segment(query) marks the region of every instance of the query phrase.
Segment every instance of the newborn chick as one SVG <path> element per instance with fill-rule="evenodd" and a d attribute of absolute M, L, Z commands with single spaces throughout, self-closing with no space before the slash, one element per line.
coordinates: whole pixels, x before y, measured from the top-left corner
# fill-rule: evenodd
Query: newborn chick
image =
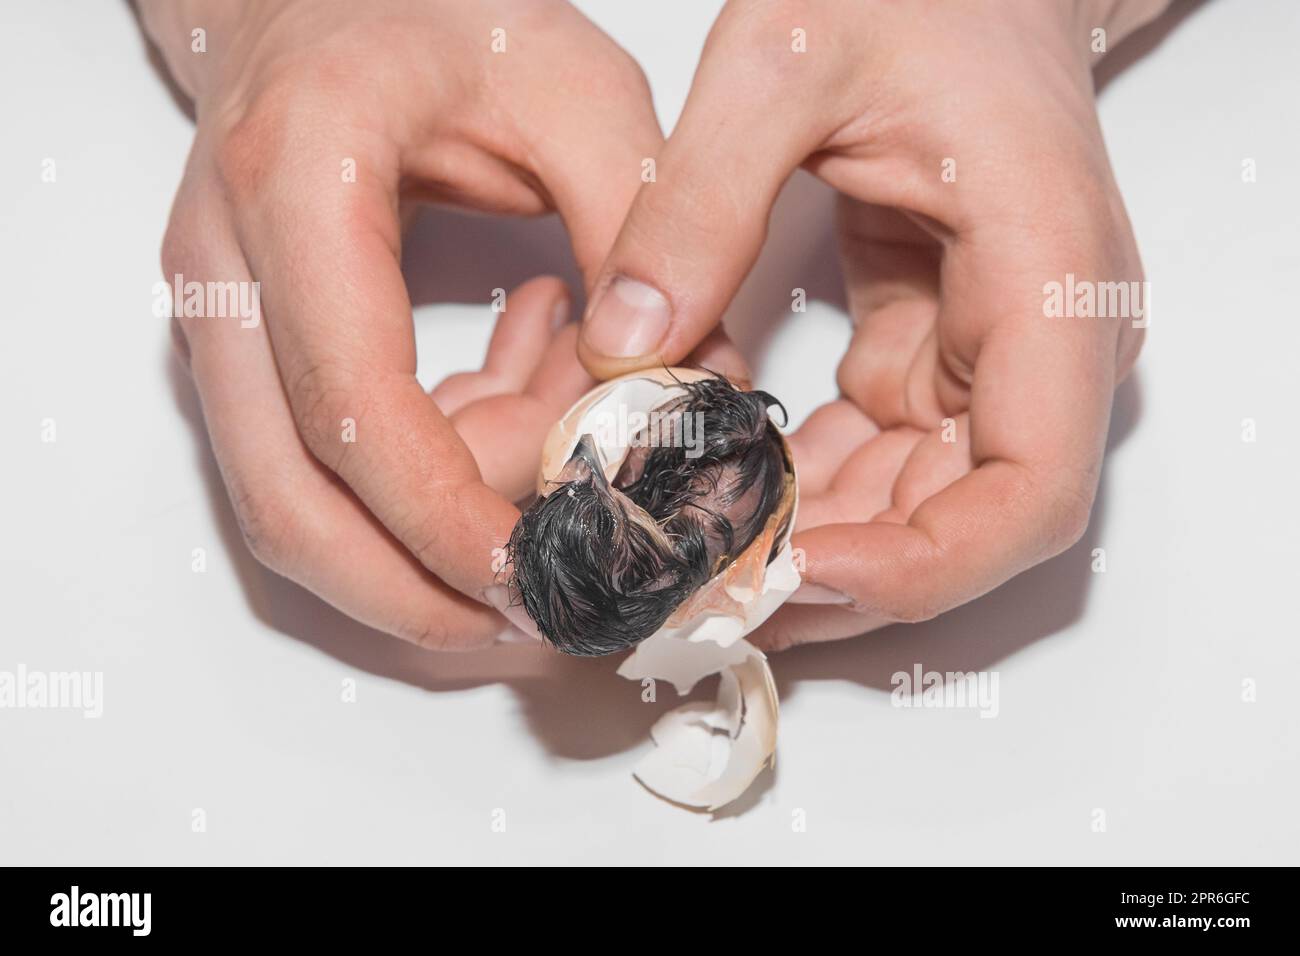
<path fill-rule="evenodd" d="M 753 542 L 780 501 L 787 469 L 781 439 L 766 410 L 780 403 L 763 391 L 742 392 L 719 376 L 679 385 L 684 393 L 655 409 L 646 428 L 638 432 L 613 482 L 607 481 L 594 440 L 584 435 L 549 493 L 521 515 L 507 547 L 513 571 L 511 586 L 544 637 L 562 652 L 582 656 L 599 656 L 630 648 L 657 631 L 689 596 L 730 563 Z M 691 424 L 696 428 L 696 442 L 680 440 Z"/>

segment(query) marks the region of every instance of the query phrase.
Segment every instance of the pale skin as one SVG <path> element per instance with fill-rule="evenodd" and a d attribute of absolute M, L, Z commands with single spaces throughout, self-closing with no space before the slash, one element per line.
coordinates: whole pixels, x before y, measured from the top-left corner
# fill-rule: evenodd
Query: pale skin
<path fill-rule="evenodd" d="M 854 336 L 837 375 L 842 394 L 791 436 L 803 495 L 796 544 L 806 555 L 806 586 L 756 637 L 768 649 L 859 634 L 892 621 L 918 621 L 965 602 L 1071 545 L 1085 528 L 1098 478 L 1114 388 L 1136 360 L 1143 332 L 1120 320 L 1047 321 L 1042 284 L 1070 273 L 1103 281 L 1141 280 L 1141 265 L 1096 122 L 1089 32 L 1104 27 L 1109 46 L 1162 11 L 1167 1 L 1096 2 L 729 2 L 713 28 L 680 123 L 665 143 L 640 69 L 616 44 L 562 0 L 408 0 L 383 4 L 141 0 L 142 18 L 182 90 L 196 102 L 197 134 L 164 243 L 163 272 L 201 281 L 261 280 L 263 320 L 258 328 L 183 318 L 179 330 L 230 497 L 254 555 L 362 622 L 433 648 L 469 648 L 511 638 L 492 557 L 519 516 L 513 502 L 531 483 L 545 429 L 594 380 L 637 368 L 695 360 L 741 378 L 748 374 L 717 322 L 756 258 L 778 188 L 801 164 L 842 193 L 841 239 Z M 592 301 L 581 327 L 567 322 L 570 294 L 556 278 L 535 279 L 510 293 L 482 371 L 449 377 L 427 395 L 416 382 L 411 307 L 398 265 L 403 213 L 417 202 L 442 202 L 507 216 L 560 212 Z M 606 296 L 617 275 L 659 291 L 645 295 Z M 207 53 L 191 52 L 192 26 L 207 29 Z M 494 28 L 505 27 L 506 54 L 490 53 Z M 641 184 L 644 158 L 656 159 L 656 182 Z M 356 161 L 356 182 L 340 181 L 342 160 Z M 805 30 L 807 53 L 791 51 L 793 29 Z M 356 421 L 356 442 L 340 440 L 342 420 Z M 941 176 L 944 158 L 956 160 L 955 182 Z"/>

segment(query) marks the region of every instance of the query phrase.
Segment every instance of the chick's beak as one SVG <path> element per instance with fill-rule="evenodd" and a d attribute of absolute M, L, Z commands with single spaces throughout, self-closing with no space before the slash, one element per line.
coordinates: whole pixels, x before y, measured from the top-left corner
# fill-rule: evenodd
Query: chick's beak
<path fill-rule="evenodd" d="M 591 477 L 600 486 L 607 486 L 601 454 L 592 436 L 588 434 L 581 437 L 565 465 L 554 481 L 557 486 L 576 481 L 583 481 Z"/>

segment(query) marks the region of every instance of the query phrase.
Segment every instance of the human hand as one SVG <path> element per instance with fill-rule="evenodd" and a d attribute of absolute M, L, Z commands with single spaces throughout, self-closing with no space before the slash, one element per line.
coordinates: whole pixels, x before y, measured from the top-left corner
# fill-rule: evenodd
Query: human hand
<path fill-rule="evenodd" d="M 445 414 L 417 384 L 411 306 L 399 267 L 401 212 L 412 201 L 443 202 L 497 214 L 528 215 L 558 210 L 568 229 L 580 268 L 594 276 L 634 193 L 643 157 L 653 155 L 662 140 L 644 78 L 632 60 L 566 2 L 416 0 L 379 6 L 295 0 L 274 3 L 141 0 L 141 14 L 181 86 L 195 101 L 198 130 L 163 245 L 163 271 L 197 283 L 260 283 L 260 309 L 251 322 L 193 315 L 178 320 L 217 460 L 248 543 L 257 558 L 363 622 L 430 647 L 468 647 L 492 642 L 506 624 L 485 602 L 494 580 L 492 550 L 506 541 L 519 513 L 504 495 L 515 479 L 494 459 L 478 463 Z M 451 381 L 441 395 L 459 411 L 517 388 L 522 396 L 483 421 L 536 430 L 540 419 L 512 420 L 509 414 L 536 401 L 526 369 L 546 347 L 564 291 L 551 279 L 512 293 L 485 391 Z M 589 381 L 573 361 L 553 373 L 546 400 L 560 408 Z M 203 53 L 194 51 L 194 29 L 203 29 Z M 517 356 L 503 346 L 523 335 Z"/>
<path fill-rule="evenodd" d="M 1143 277 L 1134 239 L 1112 175 L 1096 115 L 1090 71 L 1094 28 L 1106 29 L 1111 45 L 1162 11 L 1165 0 L 1113 4 L 1012 2 L 995 5 L 836 1 L 814 4 L 729 2 L 712 30 L 681 120 L 657 159 L 657 181 L 642 187 L 600 276 L 579 345 L 584 364 L 599 377 L 677 359 L 714 326 L 760 252 L 771 207 L 784 181 L 801 164 L 842 193 L 841 240 L 855 335 L 837 373 L 842 398 L 816 411 L 791 440 L 800 474 L 801 506 L 795 544 L 806 556 L 805 586 L 755 637 L 769 649 L 857 634 L 893 621 L 920 621 L 971 599 L 1073 544 L 1086 527 L 1100 471 L 1114 387 L 1137 358 L 1145 318 L 1045 318 L 1045 286 L 1053 281 L 1138 282 Z"/>
<path fill-rule="evenodd" d="M 510 501 L 517 502 L 535 493 L 538 467 L 546 434 L 570 406 L 596 383 L 576 359 L 577 325 L 570 322 L 570 299 L 561 279 L 543 276 L 526 283 L 509 294 L 509 307 L 498 317 L 482 367 L 475 371 L 452 374 L 434 387 L 430 394 L 444 416 L 449 420 L 474 457 L 485 484 Z"/>

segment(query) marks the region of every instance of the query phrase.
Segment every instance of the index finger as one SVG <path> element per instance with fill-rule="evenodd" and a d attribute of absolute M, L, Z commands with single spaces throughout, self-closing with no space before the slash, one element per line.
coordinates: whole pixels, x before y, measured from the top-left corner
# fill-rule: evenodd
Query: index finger
<path fill-rule="evenodd" d="M 399 264 L 400 236 L 396 199 L 399 175 L 396 154 L 352 131 L 352 140 L 314 135 L 311 149 L 272 157 L 269 164 L 245 161 L 247 143 L 236 142 L 223 171 L 234 200 L 238 235 L 254 277 L 261 282 L 260 295 L 279 370 L 299 432 L 312 453 L 350 486 L 363 503 L 422 563 L 453 587 L 480 600 L 495 578 L 493 549 L 507 540 L 519 512 L 483 483 L 471 453 L 415 378 L 416 358 L 410 302 Z M 357 182 L 342 182 L 338 172 L 339 156 L 357 157 Z M 318 184 L 304 197 L 304 183 Z"/>

